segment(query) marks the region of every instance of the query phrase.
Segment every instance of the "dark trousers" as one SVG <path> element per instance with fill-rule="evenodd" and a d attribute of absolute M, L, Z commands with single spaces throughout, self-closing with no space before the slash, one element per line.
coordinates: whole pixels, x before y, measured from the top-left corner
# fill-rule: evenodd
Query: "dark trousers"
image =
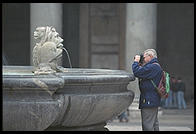
<path fill-rule="evenodd" d="M 142 130 L 145 131 L 159 131 L 159 127 L 158 116 L 158 107 L 156 108 L 142 108 L 141 111 L 142 127 Z"/>

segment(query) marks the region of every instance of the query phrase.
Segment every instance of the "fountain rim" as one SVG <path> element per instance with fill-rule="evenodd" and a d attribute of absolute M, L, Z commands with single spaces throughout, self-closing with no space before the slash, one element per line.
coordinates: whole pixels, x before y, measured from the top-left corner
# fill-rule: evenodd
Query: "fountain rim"
<path fill-rule="evenodd" d="M 3 74 L 3 88 L 7 90 L 12 88 L 21 89 L 35 89 L 39 90 L 40 86 L 39 87 L 40 83 L 46 84 L 49 88 L 54 87 L 61 88 L 71 86 L 93 86 L 98 85 L 96 86 L 103 85 L 127 85 L 130 81 L 134 81 L 135 77 L 126 71 L 120 70 L 99 69 L 94 69 L 74 68 L 76 69 L 71 68 L 67 69 L 69 73 L 65 72 L 45 75 L 35 75 L 32 73 L 25 75 L 19 73 L 13 74 L 7 74 L 5 73 L 5 69 L 7 69 L 14 72 L 15 71 L 11 69 L 15 69 L 18 67 L 21 69 L 26 68 L 26 72 L 33 68 L 33 66 L 4 66 L 3 69 L 4 73 Z"/>
<path fill-rule="evenodd" d="M 75 76 L 82 75 L 80 76 L 87 75 L 119 75 L 128 75 L 134 79 L 134 75 L 129 73 L 124 70 L 119 70 L 107 69 L 103 69 L 87 68 L 64 68 L 67 70 L 64 72 L 56 72 L 55 74 L 61 76 L 62 76 L 61 74 L 65 75 L 63 76 L 69 76 L 70 74 L 74 77 Z M 51 76 L 54 74 L 39 75 L 34 75 L 33 71 L 34 67 L 35 66 L 3 66 L 3 76 L 17 76 L 19 75 L 25 77 L 31 76 L 36 77 Z"/>

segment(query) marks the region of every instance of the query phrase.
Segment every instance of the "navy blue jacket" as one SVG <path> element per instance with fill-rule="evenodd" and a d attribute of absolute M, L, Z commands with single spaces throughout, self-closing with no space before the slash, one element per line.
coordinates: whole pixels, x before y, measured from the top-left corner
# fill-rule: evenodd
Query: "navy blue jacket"
<path fill-rule="evenodd" d="M 162 75 L 162 70 L 160 66 L 156 64 L 152 64 L 154 63 L 158 63 L 158 62 L 157 58 L 153 58 L 152 60 L 147 63 L 143 66 L 139 66 L 139 63 L 134 61 L 134 62 L 132 65 L 132 69 L 135 76 L 136 77 L 138 77 L 139 81 L 140 96 L 139 105 L 139 109 L 144 108 L 155 107 L 159 107 L 160 105 L 160 99 L 161 99 L 155 88 L 152 83 L 151 81 L 152 79 L 157 86 L 158 86 L 159 83 Z"/>

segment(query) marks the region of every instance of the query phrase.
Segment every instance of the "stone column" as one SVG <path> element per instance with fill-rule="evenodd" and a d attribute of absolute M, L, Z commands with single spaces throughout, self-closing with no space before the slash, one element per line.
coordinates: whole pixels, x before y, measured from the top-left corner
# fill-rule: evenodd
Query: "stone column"
<path fill-rule="evenodd" d="M 56 30 L 63 39 L 62 30 L 62 15 L 63 11 L 62 4 L 60 3 L 31 3 L 30 6 L 30 29 L 31 49 L 30 53 L 31 52 L 30 60 L 31 65 L 33 65 L 32 60 L 32 52 L 33 48 L 35 45 L 35 41 L 33 37 L 33 32 L 35 31 L 36 27 L 41 26 L 51 26 L 55 27 Z M 61 62 L 60 64 L 62 64 Z"/>
<path fill-rule="evenodd" d="M 153 48 L 156 49 L 156 13 L 157 15 L 156 9 L 156 4 L 152 3 L 128 3 L 126 6 L 126 36 L 125 47 L 126 57 L 125 62 L 125 67 L 127 71 L 132 73 L 132 67 L 133 59 L 136 54 L 139 54 L 145 50 L 149 48 Z M 138 87 L 138 80 L 136 79 L 137 80 L 128 85 L 128 89 L 129 88 L 135 92 L 135 98 L 139 98 L 138 97 L 140 93 Z"/>

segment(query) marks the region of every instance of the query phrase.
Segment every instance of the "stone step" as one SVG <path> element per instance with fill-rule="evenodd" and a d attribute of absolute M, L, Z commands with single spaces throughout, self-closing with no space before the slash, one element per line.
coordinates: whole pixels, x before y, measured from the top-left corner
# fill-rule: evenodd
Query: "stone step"
<path fill-rule="evenodd" d="M 141 113 L 140 109 L 136 110 L 130 110 L 129 113 L 129 117 L 132 118 L 140 118 L 141 117 Z M 162 116 L 163 113 L 160 109 L 158 112 L 158 116 Z"/>

